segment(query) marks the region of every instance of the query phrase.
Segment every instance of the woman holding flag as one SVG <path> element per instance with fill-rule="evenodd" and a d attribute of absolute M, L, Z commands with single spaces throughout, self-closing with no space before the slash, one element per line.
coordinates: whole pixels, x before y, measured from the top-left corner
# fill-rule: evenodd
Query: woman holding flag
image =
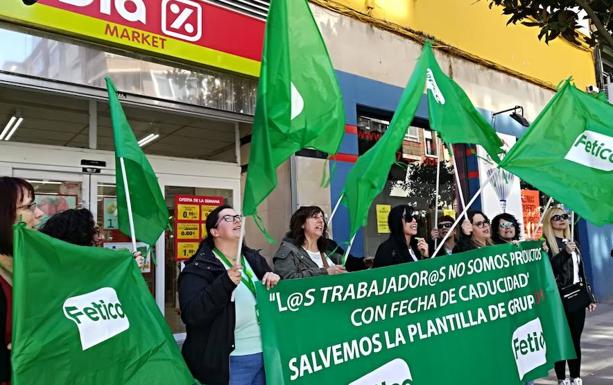
<path fill-rule="evenodd" d="M 468 220 L 465 219 L 462 225 L 461 234 L 458 242 L 454 248 L 452 253 L 458 253 L 476 249 L 494 244 L 491 238 L 491 230 L 489 218 L 482 212 L 478 210 L 469 210 L 467 214 Z"/>
<path fill-rule="evenodd" d="M 183 355 L 189 368 L 196 379 L 207 385 L 265 385 L 265 378 L 260 329 L 256 314 L 255 282 L 259 280 L 268 288 L 275 286 L 281 278 L 272 272 L 266 261 L 257 251 L 240 244 L 242 226 L 241 217 L 232 207 L 225 205 L 216 208 L 207 217 L 205 226 L 208 235 L 202 242 L 197 252 L 187 263 L 179 277 L 179 300 L 182 319 L 186 326 L 187 335 L 183 348 Z M 235 258 L 242 248 L 241 258 Z"/>
<path fill-rule="evenodd" d="M 34 228 L 39 222 L 44 213 L 36 206 L 34 188 L 30 183 L 22 179 L 10 177 L 0 177 L 0 225 L 0 336 L 1 340 L 0 347 L 0 384 L 9 384 L 11 376 L 10 353 L 11 347 L 12 325 L 13 246 L 13 224 L 20 222 L 24 222 L 28 228 Z"/>
<path fill-rule="evenodd" d="M 556 376 L 560 385 L 583 385 L 580 377 L 581 357 L 581 349 L 580 342 L 586 315 L 586 308 L 593 312 L 597 307 L 596 302 L 586 278 L 582 259 L 577 245 L 573 240 L 569 224 L 570 215 L 561 208 L 557 207 L 551 207 L 543 214 L 543 234 L 547 242 L 553 273 L 559 288 L 576 354 L 577 359 L 555 362 L 555 368 Z M 566 378 L 566 365 L 568 361 L 570 380 Z"/>

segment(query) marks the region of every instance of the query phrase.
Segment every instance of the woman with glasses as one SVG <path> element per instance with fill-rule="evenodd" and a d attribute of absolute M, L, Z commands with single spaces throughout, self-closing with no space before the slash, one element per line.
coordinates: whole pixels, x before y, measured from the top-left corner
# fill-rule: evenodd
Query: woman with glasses
<path fill-rule="evenodd" d="M 321 275 L 333 275 L 347 272 L 341 263 L 345 252 L 327 237 L 327 225 L 323 210 L 317 206 L 301 206 L 292 216 L 290 220 L 290 228 L 273 259 L 275 272 L 285 279 L 302 278 Z"/>
<path fill-rule="evenodd" d="M 439 245 L 441 240 L 448 234 L 454 222 L 454 218 L 450 216 L 446 215 L 439 219 L 436 229 L 435 227 L 431 232 L 431 239 L 428 244 L 432 254 Z M 448 255 L 452 254 L 454 248 L 456 243 L 456 233 L 455 228 L 435 256 L 434 254 L 433 257 Z M 435 245 L 435 240 L 438 242 Z"/>
<path fill-rule="evenodd" d="M 390 231 L 390 237 L 378 247 L 373 264 L 373 268 L 388 266 L 402 263 L 418 261 L 429 257 L 429 248 L 427 242 L 422 238 L 416 238 L 418 227 L 417 222 L 418 214 L 411 205 L 401 205 L 393 207 L 388 216 L 388 224 Z"/>
<path fill-rule="evenodd" d="M 478 210 L 469 210 L 467 213 L 468 220 L 463 221 L 460 237 L 456 245 L 453 250 L 453 254 L 476 249 L 494 244 L 491 238 L 491 233 L 490 222 L 487 216 L 482 212 Z"/>
<path fill-rule="evenodd" d="M 179 276 L 178 282 L 181 317 L 186 326 L 187 335 L 182 350 L 184 358 L 194 377 L 204 384 L 213 385 L 265 385 L 265 378 L 260 329 L 256 314 L 255 282 L 258 280 L 268 288 L 275 286 L 281 278 L 272 272 L 265 259 L 255 250 L 243 245 L 241 256 L 237 258 L 241 228 L 241 216 L 232 207 L 225 205 L 216 208 L 208 215 L 205 225 L 208 236 L 202 241 L 196 254 L 192 256 Z"/>
<path fill-rule="evenodd" d="M 509 243 L 515 241 L 519 241 L 521 232 L 521 229 L 518 221 L 512 214 L 506 213 L 502 213 L 493 218 L 492 223 L 492 241 L 496 244 L 500 244 Z"/>
<path fill-rule="evenodd" d="M 553 273 L 560 290 L 563 292 L 563 288 L 582 283 L 587 291 L 588 300 L 586 305 L 575 309 L 568 306 L 563 299 L 566 315 L 577 358 L 571 360 L 555 362 L 555 368 L 556 376 L 560 385 L 583 385 L 580 377 L 581 359 L 581 349 L 580 342 L 586 315 L 586 306 L 589 311 L 596 310 L 597 305 L 585 276 L 583 263 L 576 243 L 571 240 L 570 225 L 570 216 L 562 209 L 558 207 L 551 207 L 543 214 L 543 234 L 547 242 Z M 568 363 L 570 379 L 566 379 L 566 363 Z"/>
<path fill-rule="evenodd" d="M 34 189 L 30 183 L 22 179 L 10 177 L 0 177 L 0 297 L 0 384 L 8 384 L 11 376 L 10 354 L 12 330 L 12 297 L 13 275 L 13 224 L 20 222 L 24 222 L 28 228 L 34 228 L 39 222 L 44 213 L 36 206 Z"/>

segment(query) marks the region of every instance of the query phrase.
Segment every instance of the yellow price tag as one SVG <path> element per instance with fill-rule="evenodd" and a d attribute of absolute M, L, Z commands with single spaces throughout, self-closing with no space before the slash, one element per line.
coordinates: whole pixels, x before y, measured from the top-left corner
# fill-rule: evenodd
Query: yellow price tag
<path fill-rule="evenodd" d="M 195 254 L 198 248 L 199 244 L 198 242 L 178 242 L 177 245 L 177 259 L 188 259 Z"/>
<path fill-rule="evenodd" d="M 180 221 L 183 220 L 196 220 L 196 221 L 200 220 L 199 214 L 200 214 L 198 205 L 188 205 L 178 204 L 178 211 L 177 215 L 176 220 Z"/>
<path fill-rule="evenodd" d="M 182 223 L 178 222 L 177 225 L 177 232 L 176 236 L 178 240 L 185 239 L 200 239 L 200 225 L 197 223 Z"/>

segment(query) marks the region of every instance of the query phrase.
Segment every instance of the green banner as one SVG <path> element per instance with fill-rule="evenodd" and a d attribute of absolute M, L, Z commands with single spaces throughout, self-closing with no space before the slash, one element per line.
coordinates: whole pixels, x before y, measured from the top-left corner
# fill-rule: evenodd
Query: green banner
<path fill-rule="evenodd" d="M 431 385 L 464 384 L 521 384 L 525 381 L 547 375 L 554 362 L 566 358 L 574 358 L 574 351 L 558 291 L 547 256 L 541 249 L 541 242 L 524 242 L 517 246 L 512 244 L 489 247 L 465 253 L 407 264 L 341 275 L 282 281 L 270 292 L 258 284 L 258 304 L 263 338 L 267 384 Z"/>

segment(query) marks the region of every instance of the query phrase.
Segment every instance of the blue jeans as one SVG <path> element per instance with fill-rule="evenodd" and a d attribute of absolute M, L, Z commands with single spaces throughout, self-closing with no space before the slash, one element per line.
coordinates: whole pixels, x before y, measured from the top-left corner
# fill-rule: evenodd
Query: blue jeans
<path fill-rule="evenodd" d="M 265 376 L 263 354 L 261 353 L 241 356 L 230 356 L 230 380 L 229 385 L 266 385 Z"/>

